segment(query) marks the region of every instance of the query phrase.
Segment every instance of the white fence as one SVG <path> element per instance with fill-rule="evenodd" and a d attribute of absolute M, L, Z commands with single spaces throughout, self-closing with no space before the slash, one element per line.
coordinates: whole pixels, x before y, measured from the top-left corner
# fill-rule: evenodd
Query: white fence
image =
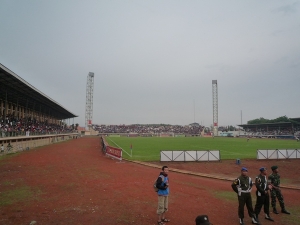
<path fill-rule="evenodd" d="M 277 149 L 275 150 L 257 150 L 257 159 L 295 159 L 300 158 L 300 150 L 298 149 Z"/>
<path fill-rule="evenodd" d="M 207 161 L 220 161 L 220 151 L 218 150 L 196 151 L 195 149 L 194 151 L 190 150 L 186 150 L 174 151 L 170 150 L 168 151 L 160 151 L 160 161 Z"/>

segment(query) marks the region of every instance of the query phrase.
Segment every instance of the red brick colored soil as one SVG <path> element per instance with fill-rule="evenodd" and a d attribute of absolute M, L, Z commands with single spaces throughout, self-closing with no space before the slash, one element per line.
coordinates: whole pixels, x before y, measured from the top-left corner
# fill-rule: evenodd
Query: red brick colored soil
<path fill-rule="evenodd" d="M 22 198 L 11 195 L 11 199 L 16 201 L 10 204 L 0 204 L 0 224 L 28 224 L 35 220 L 37 225 L 44 224 L 88 224 L 111 225 L 116 224 L 125 225 L 129 224 L 150 225 L 155 225 L 157 220 L 156 210 L 157 204 L 157 196 L 152 187 L 152 183 L 159 173 L 159 169 L 130 162 L 119 162 L 104 156 L 100 148 L 100 139 L 95 137 L 86 137 L 23 152 L 0 160 L 0 198 L 1 202 L 10 191 L 26 189 L 29 196 Z M 170 194 L 169 211 L 166 216 L 171 219 L 170 225 L 193 225 L 196 216 L 200 214 L 207 214 L 212 223 L 225 225 L 238 224 L 236 195 L 231 189 L 229 181 L 222 181 L 177 173 L 170 171 Z M 229 161 L 219 163 L 166 163 L 170 168 L 187 169 L 203 173 L 222 174 L 229 177 L 238 177 L 240 167 Z M 299 179 L 299 161 L 290 161 L 286 162 L 276 161 L 284 178 L 288 180 Z M 285 200 L 289 209 L 296 211 L 300 208 L 300 191 L 295 190 L 283 189 Z M 242 161 L 242 165 L 248 167 L 250 176 L 256 175 L 261 162 L 251 161 Z M 288 215 L 271 215 L 275 218 L 275 222 L 264 221 L 261 214 L 264 224 L 284 224 Z M 245 211 L 247 225 L 251 223 L 250 219 Z M 268 168 L 273 162 L 267 162 Z M 288 224 L 299 224 L 295 221 Z M 255 200 L 254 190 L 252 196 Z M 294 173 L 298 173 L 298 178 Z"/>
<path fill-rule="evenodd" d="M 254 180 L 256 176 L 260 173 L 259 168 L 263 167 L 267 167 L 268 175 L 272 172 L 271 167 L 277 164 L 281 178 L 281 184 L 284 186 L 289 186 L 294 187 L 300 189 L 300 159 L 271 160 L 257 160 L 241 159 L 239 165 L 236 164 L 236 160 L 224 160 L 220 162 L 171 162 L 167 164 L 172 168 L 200 173 L 205 173 L 210 175 L 224 178 L 235 179 L 239 174 L 242 167 L 245 167 L 249 170 L 248 175 Z M 160 166 L 164 165 L 164 162 L 150 162 L 153 164 Z"/>

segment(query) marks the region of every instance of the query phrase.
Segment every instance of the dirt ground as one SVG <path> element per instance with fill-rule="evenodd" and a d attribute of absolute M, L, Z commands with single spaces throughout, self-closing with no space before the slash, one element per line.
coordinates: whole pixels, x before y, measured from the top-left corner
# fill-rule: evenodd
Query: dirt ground
<path fill-rule="evenodd" d="M 150 225 L 155 225 L 157 220 L 156 210 L 157 204 L 157 196 L 152 187 L 153 182 L 158 176 L 160 169 L 126 161 L 120 162 L 104 156 L 100 148 L 99 138 L 85 137 L 12 155 L 0 158 L 0 224 L 7 225 L 29 224 L 35 220 L 37 225 L 46 224 L 74 224 L 125 225 L 129 224 Z M 174 169 L 186 170 L 233 178 L 237 177 L 240 173 L 240 167 L 245 165 L 249 170 L 249 175 L 254 178 L 258 173 L 258 168 L 262 166 L 270 167 L 275 164 L 279 166 L 283 185 L 300 185 L 299 177 L 300 160 L 270 161 L 242 160 L 242 165 L 236 165 L 234 161 L 226 161 L 210 163 L 166 163 L 171 170 L 170 175 L 170 194 L 169 211 L 166 216 L 172 220 L 168 224 L 179 225 L 184 224 L 193 225 L 196 215 L 207 214 L 212 223 L 225 225 L 238 224 L 237 207 L 237 198 L 231 187 L 231 182 L 183 174 L 172 171 Z M 281 214 L 277 215 L 271 214 L 275 222 L 264 220 L 261 213 L 260 218 L 262 224 L 285 225 L 299 224 L 300 214 L 300 190 L 282 189 L 287 208 L 293 214 L 289 215 Z M 246 224 L 251 224 L 251 221 L 245 210 L 245 218 Z M 252 191 L 253 202 L 255 198 L 254 190 Z M 163 164 L 156 162 L 159 167 Z"/>
<path fill-rule="evenodd" d="M 249 170 L 248 175 L 254 180 L 256 176 L 260 173 L 259 168 L 263 167 L 267 167 L 268 171 L 268 174 L 272 173 L 271 167 L 277 164 L 281 176 L 281 180 L 282 186 L 293 187 L 300 189 L 300 170 L 296 168 L 300 168 L 300 159 L 274 160 L 257 160 L 244 159 L 240 160 L 240 165 L 237 165 L 235 160 L 225 160 L 218 162 L 175 162 L 167 163 L 170 167 L 182 170 L 208 174 L 213 176 L 227 179 L 232 180 L 236 178 L 239 174 L 242 167 L 245 167 Z M 165 164 L 164 162 L 150 162 L 153 164 L 161 166 Z"/>

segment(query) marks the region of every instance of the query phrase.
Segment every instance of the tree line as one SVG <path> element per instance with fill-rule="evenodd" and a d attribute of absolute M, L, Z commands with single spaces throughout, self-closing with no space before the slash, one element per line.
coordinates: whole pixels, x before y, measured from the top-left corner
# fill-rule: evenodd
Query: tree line
<path fill-rule="evenodd" d="M 246 123 L 250 125 L 253 124 L 257 124 L 272 123 L 289 122 L 297 124 L 300 124 L 300 123 L 291 119 L 286 116 L 282 116 L 280 117 L 279 117 L 275 119 L 266 119 L 262 117 L 256 119 L 250 120 Z"/>

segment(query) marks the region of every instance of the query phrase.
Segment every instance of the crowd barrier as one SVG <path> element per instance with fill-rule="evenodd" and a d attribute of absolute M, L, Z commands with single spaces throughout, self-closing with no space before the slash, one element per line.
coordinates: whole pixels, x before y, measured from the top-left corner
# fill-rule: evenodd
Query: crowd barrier
<path fill-rule="evenodd" d="M 300 158 L 300 150 L 298 149 L 281 149 L 271 150 L 267 149 L 269 150 L 257 150 L 257 159 L 296 159 Z"/>
<path fill-rule="evenodd" d="M 193 150 L 195 151 L 187 150 L 183 150 L 177 151 L 179 150 L 174 151 L 170 150 L 171 151 L 167 151 L 163 150 L 165 151 L 160 151 L 160 161 L 184 161 L 182 162 L 191 161 L 220 161 L 220 151 L 218 150 L 211 150 L 199 151 Z"/>
<path fill-rule="evenodd" d="M 0 131 L 0 138 L 13 137 L 33 136 L 51 135 L 60 134 L 74 133 L 74 131 L 41 131 Z"/>

